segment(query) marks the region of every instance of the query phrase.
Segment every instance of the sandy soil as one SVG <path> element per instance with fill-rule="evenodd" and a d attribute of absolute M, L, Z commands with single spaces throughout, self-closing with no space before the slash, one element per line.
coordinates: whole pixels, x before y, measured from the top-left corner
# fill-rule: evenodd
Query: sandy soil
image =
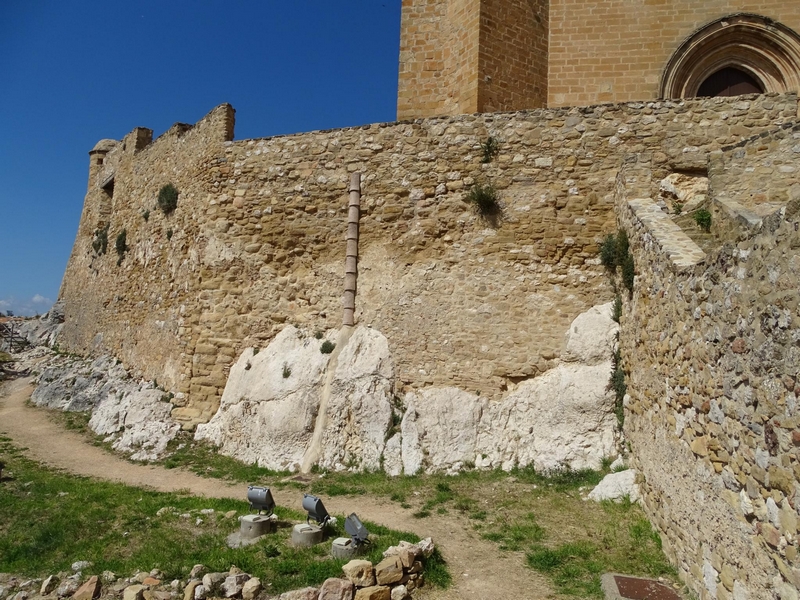
<path fill-rule="evenodd" d="M 325 498 L 326 509 L 335 514 L 357 513 L 360 517 L 394 529 L 410 531 L 422 537 L 432 537 L 448 563 L 453 577 L 453 585 L 448 591 L 428 590 L 416 597 L 430 600 L 491 600 L 495 599 L 532 600 L 554 596 L 547 581 L 523 565 L 523 557 L 519 554 L 500 552 L 495 544 L 482 539 L 455 515 L 437 515 L 421 519 L 412 518 L 412 511 L 374 497 L 360 496 Z M 180 469 L 166 469 L 158 466 L 134 464 L 87 443 L 81 435 L 63 429 L 51 421 L 44 410 L 25 405 L 33 390 L 30 377 L 0 384 L 0 431 L 26 450 L 28 456 L 40 462 L 76 474 L 153 488 L 162 491 L 188 490 L 199 496 L 245 499 L 246 490 L 242 484 L 233 485 L 217 480 L 204 478 Z M 276 503 L 286 506 L 299 504 L 298 492 L 289 490 L 273 490 Z"/>

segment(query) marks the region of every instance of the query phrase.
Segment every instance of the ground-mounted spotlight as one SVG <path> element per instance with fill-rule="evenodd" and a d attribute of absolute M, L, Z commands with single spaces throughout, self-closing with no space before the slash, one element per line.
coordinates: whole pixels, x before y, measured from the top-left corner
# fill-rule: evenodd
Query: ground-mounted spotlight
<path fill-rule="evenodd" d="M 331 517 L 325 508 L 321 500 L 317 497 L 310 494 L 304 494 L 302 505 L 303 509 L 307 512 L 307 522 L 309 525 L 311 520 L 314 520 L 320 527 L 324 527 L 331 521 Z"/>
<path fill-rule="evenodd" d="M 257 486 L 248 486 L 247 498 L 250 504 L 251 510 L 255 510 L 259 515 L 263 512 L 268 516 L 273 514 L 276 505 L 269 488 Z"/>
<path fill-rule="evenodd" d="M 351 539 L 353 544 L 358 547 L 368 543 L 369 532 L 355 513 L 351 513 L 344 521 L 344 529 Z"/>

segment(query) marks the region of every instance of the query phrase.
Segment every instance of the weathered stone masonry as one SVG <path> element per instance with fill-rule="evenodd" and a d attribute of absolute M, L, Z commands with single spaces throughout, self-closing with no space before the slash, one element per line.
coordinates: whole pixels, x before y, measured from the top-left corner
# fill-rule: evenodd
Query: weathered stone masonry
<path fill-rule="evenodd" d="M 745 109 L 723 100 L 642 103 L 440 118 L 232 143 L 233 110 L 224 104 L 193 127 L 177 126 L 146 146 L 147 130 L 137 129 L 107 152 L 93 152 L 89 188 L 76 242 L 62 286 L 68 320 L 61 343 L 74 351 L 107 351 L 179 393 L 176 416 L 189 423 L 206 421 L 216 410 L 229 367 L 245 346 L 264 346 L 287 321 L 314 331 L 338 326 L 348 177 L 353 170 L 364 172 L 357 321 L 375 326 L 389 338 L 402 390 L 433 385 L 453 385 L 493 397 L 509 385 L 548 370 L 563 350 L 563 335 L 572 319 L 590 306 L 608 300 L 612 294 L 597 259 L 597 243 L 614 227 L 613 186 L 624 153 L 652 151 L 657 173 L 704 164 L 708 151 L 742 140 L 741 125 L 756 132 L 798 113 L 795 95 L 755 97 Z M 500 192 L 505 216 L 497 229 L 489 226 L 463 200 L 473 182 L 491 182 Z M 166 217 L 154 205 L 159 188 L 170 181 L 181 191 L 176 212 Z M 99 257 L 92 250 L 92 233 L 108 221 L 109 252 Z M 501 141 L 501 155 L 484 165 L 479 146 L 490 134 Z M 125 227 L 130 249 L 118 267 L 113 239 Z M 106 184 L 113 173 L 113 195 Z"/>
<path fill-rule="evenodd" d="M 688 583 L 703 598 L 796 598 L 800 580 L 798 553 L 798 510 L 800 506 L 800 416 L 797 404 L 800 393 L 800 332 L 798 314 L 800 278 L 800 183 L 792 176 L 800 157 L 800 132 L 792 122 L 711 156 L 709 173 L 716 249 L 706 255 L 647 197 L 654 183 L 648 156 L 633 157 L 620 177 L 618 204 L 620 224 L 628 230 L 638 267 L 633 296 L 621 319 L 621 348 L 629 379 L 625 429 L 637 467 L 644 476 L 642 488 L 646 510 L 664 535 L 665 548 Z"/>

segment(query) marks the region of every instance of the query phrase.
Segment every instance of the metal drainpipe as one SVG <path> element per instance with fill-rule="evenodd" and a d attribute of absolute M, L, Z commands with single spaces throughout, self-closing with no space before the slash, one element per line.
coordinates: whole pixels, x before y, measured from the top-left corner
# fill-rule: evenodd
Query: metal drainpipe
<path fill-rule="evenodd" d="M 361 174 L 357 172 L 350 175 L 348 211 L 348 219 L 346 237 L 345 281 L 343 303 L 343 326 L 348 327 L 354 326 L 355 299 L 357 286 L 357 270 L 361 187 Z"/>

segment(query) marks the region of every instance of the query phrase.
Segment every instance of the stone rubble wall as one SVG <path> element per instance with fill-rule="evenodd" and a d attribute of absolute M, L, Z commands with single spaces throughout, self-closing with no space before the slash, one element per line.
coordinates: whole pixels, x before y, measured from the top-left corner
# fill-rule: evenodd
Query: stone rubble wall
<path fill-rule="evenodd" d="M 800 328 L 797 291 L 800 286 L 800 214 L 797 201 L 785 203 L 777 226 L 723 245 L 706 255 L 698 248 L 690 248 L 682 231 L 659 226 L 652 200 L 639 198 L 650 165 L 630 162 L 623 175 L 617 200 L 619 225 L 628 231 L 637 268 L 633 298 L 625 303 L 620 336 L 623 365 L 629 375 L 624 431 L 632 449 L 633 465 L 642 473 L 641 487 L 645 509 L 662 534 L 665 548 L 684 579 L 701 599 L 797 598 L 800 585 L 798 514 L 800 510 L 800 380 Z M 711 170 L 715 194 L 747 194 L 764 183 L 766 165 L 779 165 L 793 154 L 794 133 L 775 133 L 774 142 L 756 140 L 740 149 L 729 149 L 718 164 L 733 165 L 729 172 Z M 794 181 L 776 176 L 776 191 L 791 189 Z M 742 161 L 742 154 L 756 157 L 751 167 Z"/>
<path fill-rule="evenodd" d="M 780 211 L 788 204 L 800 202 L 800 184 L 798 180 L 800 153 L 800 123 L 788 122 L 781 128 L 767 131 L 735 145 L 727 147 L 710 155 L 709 166 L 709 180 L 711 191 L 714 195 L 712 230 L 720 237 L 730 239 L 749 235 L 765 226 L 769 229 L 775 229 L 781 221 Z"/>
<path fill-rule="evenodd" d="M 89 187 L 79 230 L 62 287 L 66 319 L 60 342 L 70 351 L 112 354 L 134 369 L 185 396 L 174 415 L 187 427 L 206 421 L 216 412 L 232 364 L 246 347 L 265 347 L 286 324 L 326 332 L 340 325 L 347 181 L 351 171 L 364 172 L 356 321 L 376 328 L 387 337 L 397 372 L 398 395 L 428 386 L 454 387 L 497 400 L 509 386 L 544 373 L 557 364 L 570 321 L 593 305 L 610 300 L 612 293 L 596 252 L 604 235 L 614 229 L 613 198 L 615 180 L 623 155 L 650 151 L 654 174 L 664 178 L 671 170 L 704 167 L 709 152 L 742 139 L 741 130 L 756 132 L 797 117 L 797 97 L 790 93 L 733 100 L 719 99 L 641 103 L 440 118 L 232 142 L 233 108 L 223 104 L 193 127 L 179 125 L 146 146 L 147 131 L 135 130 L 102 157 L 93 153 Z M 504 214 L 497 227 L 480 217 L 464 199 L 474 182 L 491 183 L 498 190 Z M 159 188 L 170 181 L 179 189 L 178 209 L 167 217 L 154 206 Z M 108 253 L 98 257 L 91 248 L 95 229 L 108 223 Z M 490 135 L 500 140 L 500 155 L 483 164 L 480 146 Z M 119 265 L 113 242 L 124 227 L 129 248 Z M 113 195 L 98 186 L 114 172 Z"/>

